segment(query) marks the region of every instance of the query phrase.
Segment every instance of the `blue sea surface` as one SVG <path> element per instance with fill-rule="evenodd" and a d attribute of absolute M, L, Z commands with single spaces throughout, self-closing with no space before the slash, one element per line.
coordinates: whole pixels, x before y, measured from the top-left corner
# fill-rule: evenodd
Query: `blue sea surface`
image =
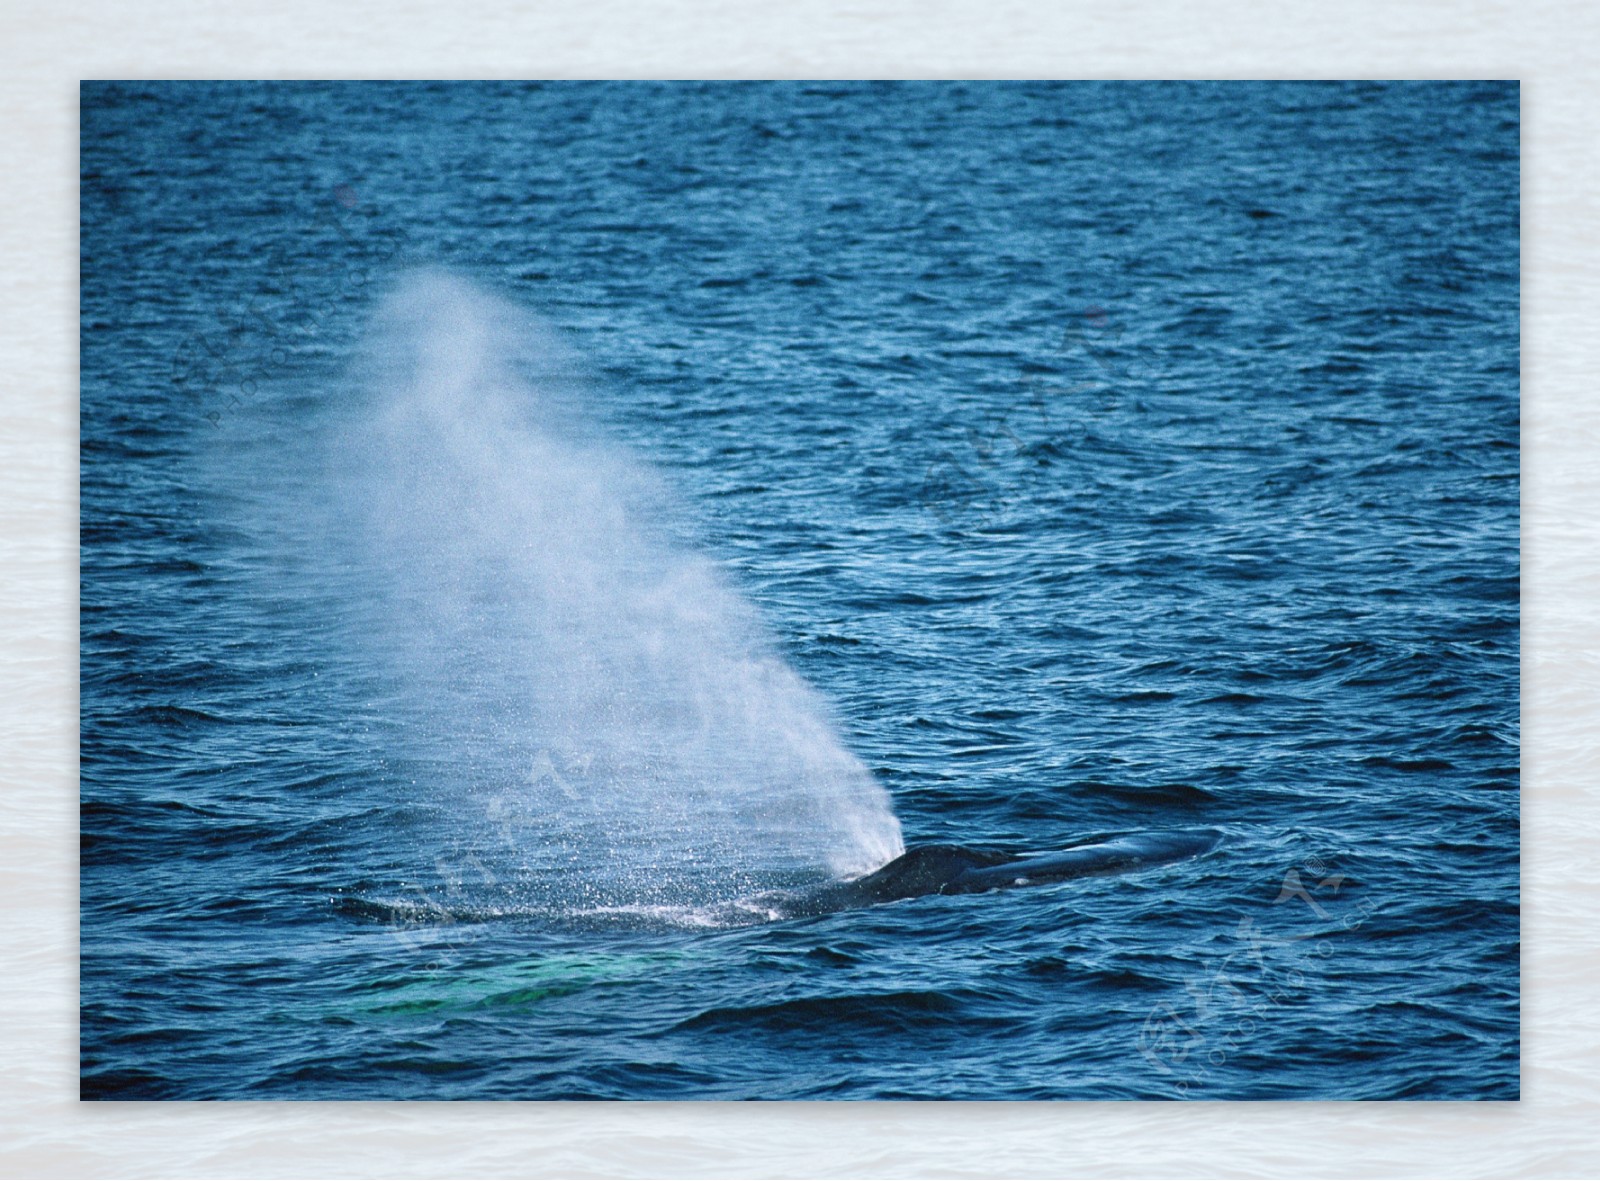
<path fill-rule="evenodd" d="M 114 83 L 81 89 L 81 1092 L 92 1099 L 1513 1099 L 1519 1096 L 1519 92 L 1515 83 Z M 471 674 L 403 685 L 357 641 L 395 615 L 340 554 L 294 540 L 330 440 L 369 388 L 383 300 L 417 268 L 438 268 L 554 325 L 587 374 L 579 389 L 594 434 L 655 472 L 676 498 L 674 543 L 708 555 L 893 803 L 906 842 L 1047 851 L 1114 834 L 1207 828 L 1223 838 L 1201 858 L 1117 875 L 789 918 L 616 893 L 604 857 L 569 857 L 566 885 L 607 905 L 554 908 L 533 882 L 545 844 L 566 831 L 559 808 L 519 816 L 514 847 L 486 819 L 483 790 L 560 804 L 561 759 L 488 784 L 540 741 L 483 722 Z M 767 889 L 775 867 L 759 836 L 716 845 L 720 877 Z M 518 639 L 453 657 L 502 671 Z"/>

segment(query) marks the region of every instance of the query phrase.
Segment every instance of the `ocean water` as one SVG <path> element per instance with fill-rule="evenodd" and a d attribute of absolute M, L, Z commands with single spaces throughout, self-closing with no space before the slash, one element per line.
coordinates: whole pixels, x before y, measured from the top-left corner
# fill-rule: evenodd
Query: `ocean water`
<path fill-rule="evenodd" d="M 1518 627 L 1518 92 L 1515 84 L 126 84 L 82 88 L 81 587 L 81 1085 L 84 1098 L 1513 1099 L 1519 1094 Z M 758 899 L 864 869 L 924 842 L 1045 851 L 1108 835 L 1196 828 L 1223 835 L 1202 858 L 1128 874 L 784 920 Z"/>

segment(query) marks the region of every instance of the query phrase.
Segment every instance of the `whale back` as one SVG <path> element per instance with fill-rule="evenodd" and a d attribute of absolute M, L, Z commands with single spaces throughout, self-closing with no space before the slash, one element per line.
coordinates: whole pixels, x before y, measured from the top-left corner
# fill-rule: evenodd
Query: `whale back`
<path fill-rule="evenodd" d="M 1217 846 L 1221 835 L 1211 829 L 1174 832 L 1129 834 L 1052 852 L 1016 855 L 987 849 L 938 844 L 916 846 L 870 875 L 833 884 L 786 903 L 782 909 L 792 915 L 819 914 L 934 894 L 967 894 L 1081 877 L 1128 872 L 1197 856 Z"/>
<path fill-rule="evenodd" d="M 952 845 L 925 845 L 914 848 L 875 872 L 848 884 L 868 902 L 881 902 L 945 892 L 971 870 L 994 868 L 1013 860 L 1013 855 Z"/>
<path fill-rule="evenodd" d="M 1172 863 L 1201 855 L 1218 845 L 1220 835 L 1210 830 L 1131 834 L 1057 851 L 1009 857 L 991 866 L 975 866 L 961 873 L 943 893 L 967 893 L 1083 877 L 1132 872 L 1150 866 Z"/>

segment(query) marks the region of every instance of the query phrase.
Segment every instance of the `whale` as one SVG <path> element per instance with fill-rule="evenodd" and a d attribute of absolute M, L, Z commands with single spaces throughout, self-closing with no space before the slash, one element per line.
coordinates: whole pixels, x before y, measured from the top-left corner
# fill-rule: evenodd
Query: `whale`
<path fill-rule="evenodd" d="M 942 844 L 915 846 L 884 866 L 863 876 L 837 881 L 796 898 L 788 908 L 792 915 L 819 915 L 926 896 L 974 894 L 1086 877 L 1125 873 L 1187 860 L 1208 852 L 1219 844 L 1222 836 L 1213 829 L 1125 834 L 1048 852 L 1015 852 Z"/>
<path fill-rule="evenodd" d="M 1211 828 L 1113 835 L 1052 851 L 1012 852 L 992 848 L 939 844 L 916 845 L 875 871 L 852 877 L 758 893 L 727 903 L 683 906 L 700 918 L 708 913 L 738 927 L 756 921 L 803 919 L 931 896 L 970 895 L 1083 878 L 1136 872 L 1198 857 L 1222 844 L 1222 833 Z M 492 920 L 516 912 L 501 906 L 477 907 L 456 901 L 447 903 L 424 896 L 395 900 L 342 892 L 330 899 L 337 910 L 354 917 L 408 925 Z"/>

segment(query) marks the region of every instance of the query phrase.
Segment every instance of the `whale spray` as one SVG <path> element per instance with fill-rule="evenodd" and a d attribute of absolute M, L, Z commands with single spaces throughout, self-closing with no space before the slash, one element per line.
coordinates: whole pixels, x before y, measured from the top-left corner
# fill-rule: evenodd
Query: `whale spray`
<path fill-rule="evenodd" d="M 888 794 L 842 743 L 821 699 L 780 656 L 757 614 L 715 563 L 685 541 L 674 499 L 647 467 L 602 436 L 586 406 L 598 389 L 559 338 L 517 307 L 457 276 L 425 271 L 403 279 L 380 304 L 365 352 L 358 393 L 339 415 L 313 501 L 322 504 L 317 552 L 338 578 L 351 622 L 341 630 L 348 660 L 372 675 L 407 774 L 402 789 L 446 810 L 444 822 L 478 828 L 496 852 L 495 879 L 544 904 L 611 906 L 716 903 L 786 879 L 866 873 L 904 849 Z"/>

